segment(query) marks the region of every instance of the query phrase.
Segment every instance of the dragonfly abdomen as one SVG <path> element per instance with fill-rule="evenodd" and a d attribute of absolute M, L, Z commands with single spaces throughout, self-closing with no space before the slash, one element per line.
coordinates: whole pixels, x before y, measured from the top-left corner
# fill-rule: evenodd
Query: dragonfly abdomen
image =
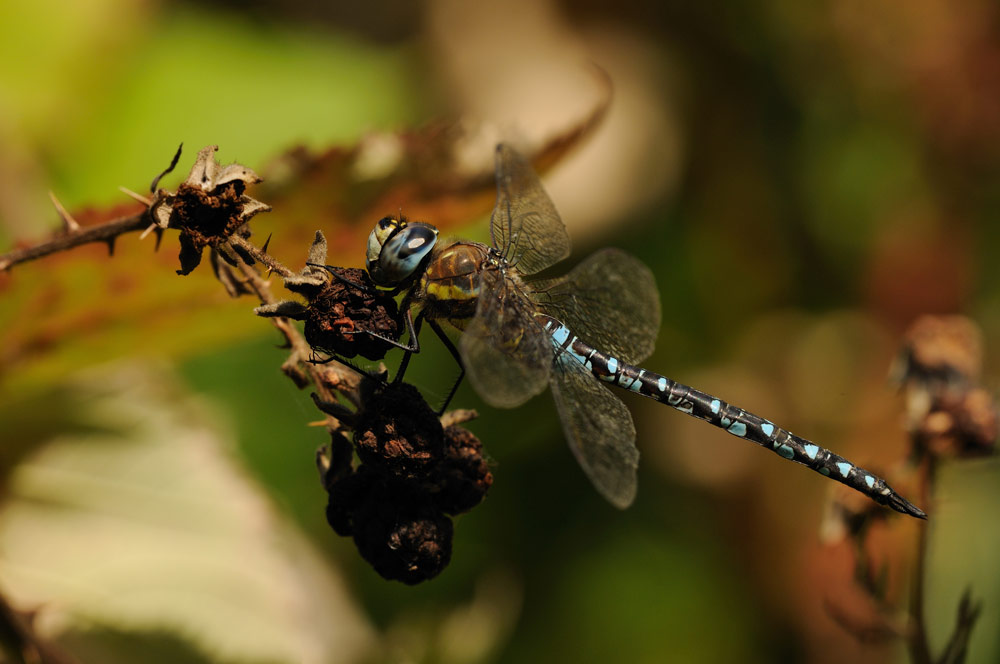
<path fill-rule="evenodd" d="M 718 398 L 653 372 L 634 366 L 594 348 L 576 336 L 560 322 L 548 316 L 538 316 L 553 339 L 558 359 L 564 352 L 581 362 L 599 380 L 661 402 L 679 411 L 710 423 L 733 435 L 753 442 L 774 452 L 784 458 L 804 465 L 821 474 L 853 488 L 882 504 L 911 515 L 925 517 L 924 513 L 894 491 L 884 480 L 830 451 L 775 425 L 770 421 L 732 405 Z"/>

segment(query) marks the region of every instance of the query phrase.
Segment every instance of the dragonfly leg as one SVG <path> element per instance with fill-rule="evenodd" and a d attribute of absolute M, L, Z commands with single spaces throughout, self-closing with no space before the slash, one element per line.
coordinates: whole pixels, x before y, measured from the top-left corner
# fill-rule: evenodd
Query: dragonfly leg
<path fill-rule="evenodd" d="M 445 411 L 456 393 L 465 375 L 465 367 L 460 355 L 456 347 L 437 323 L 430 319 L 429 325 L 451 354 L 460 368 L 460 373 L 448 394 L 438 413 L 440 416 Z"/>
<path fill-rule="evenodd" d="M 335 354 L 331 354 L 324 359 L 319 359 L 314 348 L 313 349 L 308 360 L 308 364 L 319 365 L 324 365 L 334 361 L 345 363 L 343 358 Z"/>
<path fill-rule="evenodd" d="M 417 316 L 416 320 L 413 319 L 410 309 L 406 308 L 406 320 L 409 339 L 409 344 L 406 345 L 387 339 L 397 347 L 404 350 L 404 356 L 397 370 L 396 376 L 393 382 L 402 382 L 403 377 L 408 366 L 411 356 L 415 353 L 420 352 L 420 346 L 418 334 L 424 317 L 423 309 Z M 370 332 L 373 336 L 380 336 Z"/>

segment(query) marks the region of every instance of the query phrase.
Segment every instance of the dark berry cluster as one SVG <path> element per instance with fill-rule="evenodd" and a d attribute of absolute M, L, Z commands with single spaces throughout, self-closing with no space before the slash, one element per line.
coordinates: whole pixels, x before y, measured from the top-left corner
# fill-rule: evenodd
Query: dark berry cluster
<path fill-rule="evenodd" d="M 395 346 L 394 342 L 400 338 L 403 327 L 402 313 L 393 297 L 384 291 L 377 289 L 366 272 L 360 269 L 332 267 L 323 267 L 326 260 L 326 242 L 321 232 L 317 232 L 308 257 L 307 265 L 300 273 L 287 275 L 284 280 L 285 288 L 305 298 L 305 303 L 289 300 L 256 308 L 257 315 L 272 317 L 286 317 L 305 322 L 304 334 L 308 343 L 314 351 L 342 358 L 353 358 L 359 355 L 370 360 L 379 360 Z"/>
<path fill-rule="evenodd" d="M 354 444 L 361 463 L 356 469 L 351 466 L 349 456 L 340 453 L 324 472 L 324 484 L 328 494 L 327 518 L 332 528 L 341 536 L 352 536 L 361 555 L 385 578 L 413 584 L 435 577 L 450 562 L 453 530 L 450 517 L 479 505 L 494 480 L 483 455 L 482 445 L 470 432 L 459 426 L 442 427 L 440 420 L 413 386 L 402 383 L 387 384 L 367 401 L 355 427 Z"/>
<path fill-rule="evenodd" d="M 445 426 L 415 388 L 399 381 L 386 384 L 381 376 L 363 374 L 362 384 L 369 386 L 355 402 L 359 407 L 356 413 L 337 403 L 325 402 L 316 397 L 318 407 L 353 428 L 353 445 L 337 432 L 320 469 L 329 498 L 327 517 L 336 533 L 353 537 L 361 554 L 383 577 L 413 584 L 435 577 L 450 561 L 453 529 L 450 516 L 465 512 L 481 502 L 493 480 L 477 438 L 460 426 Z M 374 360 L 381 359 L 402 335 L 403 313 L 390 293 L 376 288 L 365 270 L 325 266 L 327 247 L 323 235 L 317 232 L 304 270 L 284 277 L 285 288 L 303 297 L 306 302 L 284 301 L 256 308 L 259 316 L 284 317 L 304 321 L 304 334 L 312 350 L 339 358 L 363 357 Z M 361 464 L 355 468 L 352 460 L 355 453 Z"/>
<path fill-rule="evenodd" d="M 311 347 L 322 352 L 348 358 L 359 355 L 371 360 L 381 359 L 394 346 L 386 339 L 398 340 L 402 331 L 402 321 L 396 301 L 375 287 L 367 273 L 362 269 L 331 268 L 331 278 L 317 291 L 310 295 L 304 332 Z"/>

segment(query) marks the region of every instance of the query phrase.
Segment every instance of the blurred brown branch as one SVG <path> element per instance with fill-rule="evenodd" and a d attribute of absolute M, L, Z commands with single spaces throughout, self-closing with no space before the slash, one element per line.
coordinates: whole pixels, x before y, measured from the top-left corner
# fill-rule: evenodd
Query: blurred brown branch
<path fill-rule="evenodd" d="M 0 255 L 0 271 L 5 271 L 17 264 L 37 259 L 82 245 L 97 242 L 105 242 L 109 248 L 109 253 L 113 253 L 115 240 L 122 234 L 143 230 L 149 226 L 148 214 L 143 213 L 88 227 L 78 227 L 66 231 L 45 242 L 11 251 Z"/>
<path fill-rule="evenodd" d="M 892 373 L 905 398 L 907 432 L 910 438 L 909 462 L 917 467 L 916 482 L 920 501 L 932 512 L 939 467 L 946 461 L 993 455 L 1000 424 L 1000 416 L 994 398 L 979 385 L 982 362 L 982 334 L 974 322 L 962 316 L 924 316 L 912 324 L 905 336 Z M 884 561 L 876 574 L 875 558 L 870 550 L 872 526 L 880 517 L 865 506 L 855 506 L 842 499 L 834 510 L 840 523 L 837 530 L 851 538 L 856 561 L 854 582 L 864 593 L 879 613 L 875 622 L 862 620 L 830 601 L 826 603 L 828 615 L 863 643 L 901 637 L 905 640 L 911 661 L 917 664 L 957 664 L 965 660 L 973 628 L 981 612 L 980 604 L 974 601 L 971 588 L 966 590 L 956 610 L 956 623 L 946 646 L 937 657 L 931 649 L 926 617 L 929 535 L 929 522 L 918 522 L 907 610 L 907 628 L 900 629 L 894 625 L 899 608 L 897 603 L 887 598 L 883 581 L 889 571 Z"/>

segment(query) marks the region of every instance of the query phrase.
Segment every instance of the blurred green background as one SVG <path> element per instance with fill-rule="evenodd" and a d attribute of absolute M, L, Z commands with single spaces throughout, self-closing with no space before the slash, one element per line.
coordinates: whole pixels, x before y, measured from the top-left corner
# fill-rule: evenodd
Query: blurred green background
<path fill-rule="evenodd" d="M 81 215 L 123 203 L 118 184 L 143 192 L 182 140 L 188 152 L 166 186 L 175 186 L 200 146 L 218 143 L 222 163 L 237 160 L 262 172 L 296 145 L 318 152 L 452 118 L 466 128 L 465 158 L 487 168 L 497 139 L 535 145 L 579 123 L 602 97 L 589 63 L 603 67 L 614 82 L 613 102 L 601 128 L 544 178 L 575 242 L 574 261 L 609 243 L 635 252 L 653 268 L 660 288 L 664 320 L 657 351 L 646 366 L 759 413 L 876 471 L 894 470 L 906 453 L 901 400 L 885 378 L 904 329 L 921 313 L 964 313 L 984 329 L 986 386 L 1000 374 L 1000 272 L 993 258 L 1000 234 L 1000 7 L 989 0 L 682 2 L 375 0 L 369 3 L 44 1 L 0 5 L 0 248 L 40 237 L 56 223 L 46 191 Z M 18 610 L 37 610 L 38 633 L 83 661 L 246 662 L 798 662 L 906 660 L 899 645 L 860 643 L 828 618 L 828 601 L 865 611 L 850 587 L 850 552 L 819 541 L 829 482 L 669 409 L 631 399 L 643 459 L 637 504 L 619 513 L 594 494 L 564 444 L 550 397 L 544 395 L 513 413 L 491 411 L 464 385 L 453 405 L 481 410 L 474 428 L 493 458 L 496 483 L 486 503 L 457 520 L 453 562 L 438 579 L 413 588 L 381 580 L 326 524 L 312 453 L 325 441 L 307 395 L 281 375 L 277 333 L 250 313 L 251 301 L 229 301 L 204 266 L 190 277 L 176 277 L 176 243 L 168 234 L 158 255 L 131 235 L 119 240 L 115 258 L 84 249 L 0 274 L 0 488 L 0 590 Z M 985 603 L 969 661 L 991 662 L 1000 657 L 1000 529 L 990 517 L 1000 506 L 995 462 L 950 465 L 943 474 L 932 519 L 928 611 L 932 646 L 943 647 L 964 587 Z M 331 262 L 360 267 L 371 218 L 331 218 L 323 187 L 312 187 L 252 223 L 284 259 L 301 261 L 316 227 L 331 239 Z M 406 375 L 434 401 L 446 393 L 457 370 L 433 341 Z M 898 604 L 904 606 L 915 529 L 900 522 L 885 547 Z M 487 209 L 447 231 L 484 239 Z"/>

